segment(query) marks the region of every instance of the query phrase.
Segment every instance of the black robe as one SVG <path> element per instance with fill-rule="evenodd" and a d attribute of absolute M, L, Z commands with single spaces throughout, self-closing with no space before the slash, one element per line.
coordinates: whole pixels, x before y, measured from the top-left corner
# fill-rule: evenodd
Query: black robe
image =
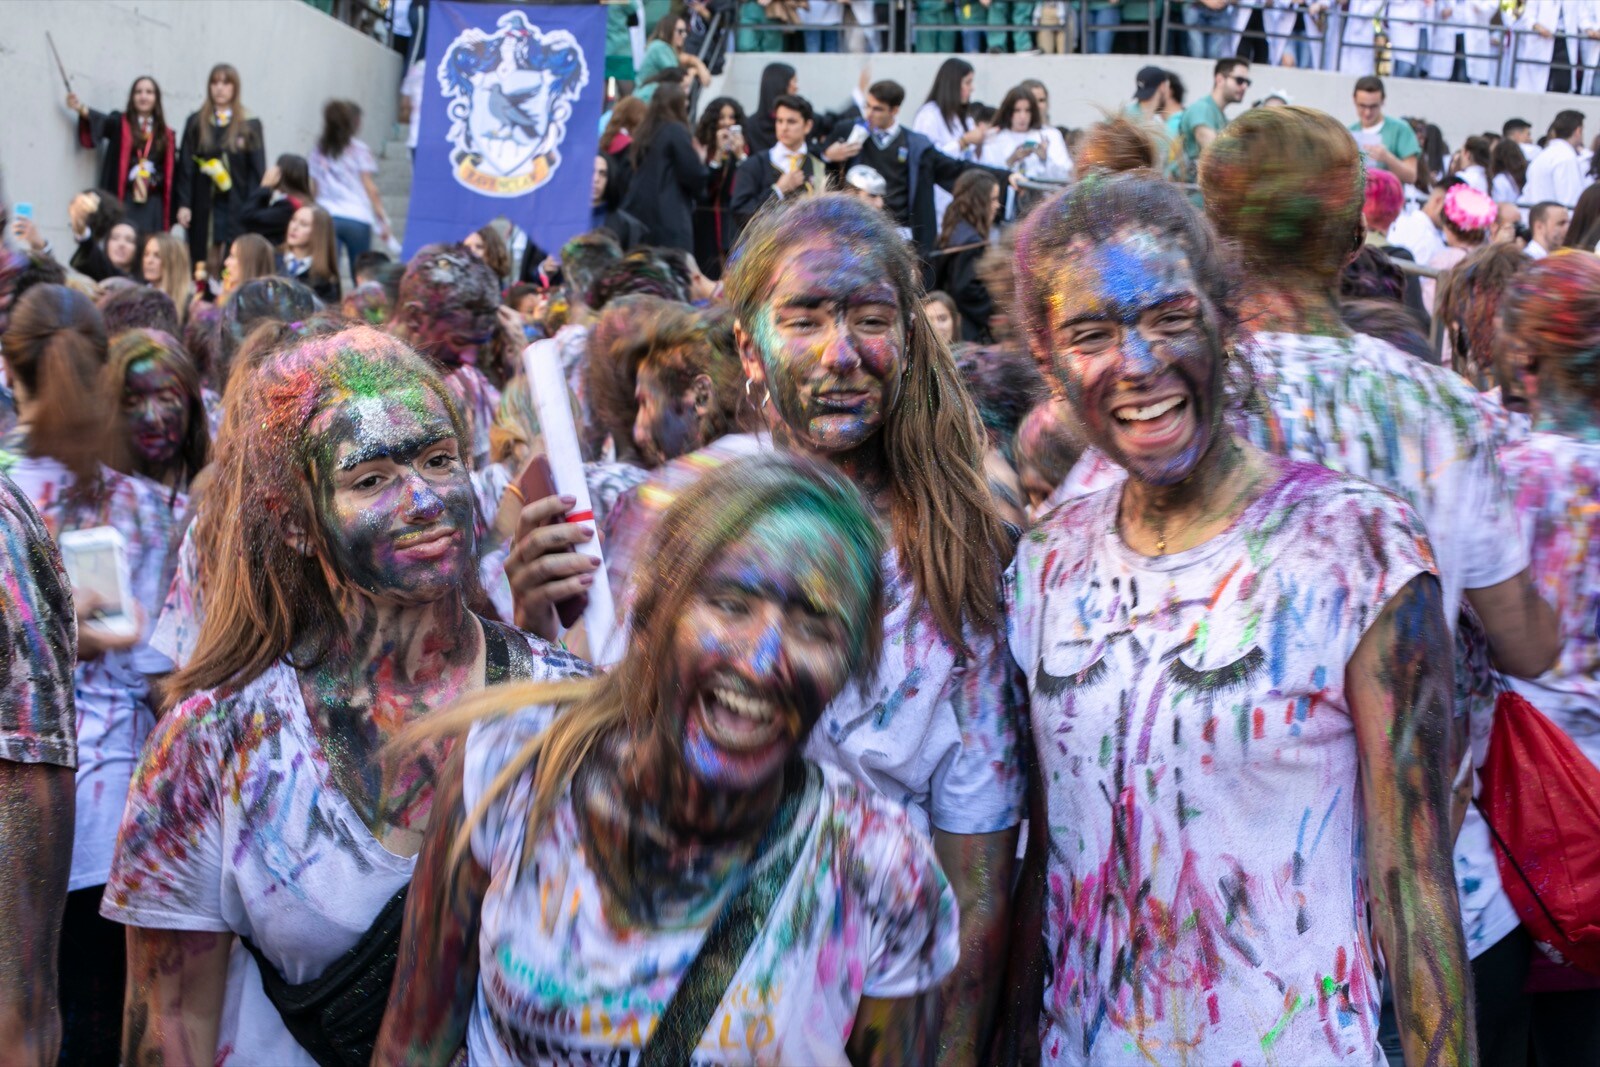
<path fill-rule="evenodd" d="M 93 148 L 103 141 L 105 145 L 97 187 L 114 194 L 124 207 L 124 219 L 133 225 L 140 235 L 166 231 L 172 227 L 177 203 L 175 186 L 178 154 L 173 131 L 169 129 L 150 148 L 148 157 L 154 171 L 144 204 L 133 202 L 133 185 L 128 176 L 143 145 L 135 132 L 134 120 L 125 120 L 122 112 L 100 113 L 91 109 L 87 116 L 80 116 L 77 129 L 78 144 L 84 148 Z"/>
<path fill-rule="evenodd" d="M 233 184 L 227 193 L 218 193 L 212 179 L 199 169 L 201 159 L 214 157 L 219 149 L 201 143 L 200 117 L 198 111 L 187 119 L 180 145 L 175 207 L 188 207 L 192 215 L 188 233 L 188 244 L 192 262 L 204 261 L 213 247 L 225 246 L 242 233 L 241 217 L 249 195 L 259 187 L 266 168 L 262 127 L 258 119 L 247 117 L 240 140 L 222 151 Z"/>

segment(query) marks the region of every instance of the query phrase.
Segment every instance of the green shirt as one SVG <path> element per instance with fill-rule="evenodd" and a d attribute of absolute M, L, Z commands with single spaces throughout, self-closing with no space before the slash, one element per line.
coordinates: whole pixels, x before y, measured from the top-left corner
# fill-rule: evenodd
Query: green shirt
<path fill-rule="evenodd" d="M 1386 115 L 1378 134 L 1380 142 L 1395 158 L 1402 161 L 1420 155 L 1420 146 L 1414 131 L 1409 123 Z M 1349 129 L 1356 137 L 1359 144 L 1362 140 L 1363 126 L 1359 122 L 1350 124 Z M 1388 169 L 1374 160 L 1369 160 L 1369 165 L 1384 169 Z"/>
<path fill-rule="evenodd" d="M 1195 131 L 1202 127 L 1211 127 L 1215 133 L 1220 134 L 1229 122 L 1223 110 L 1208 93 L 1187 107 L 1180 118 L 1178 129 L 1184 155 L 1191 166 L 1198 160 L 1201 148 L 1195 137 Z"/>
<path fill-rule="evenodd" d="M 677 51 L 669 44 L 659 39 L 650 42 L 637 73 L 637 80 L 640 84 L 636 85 L 633 95 L 647 102 L 652 98 L 660 83 L 641 84 L 656 73 L 679 66 Z"/>

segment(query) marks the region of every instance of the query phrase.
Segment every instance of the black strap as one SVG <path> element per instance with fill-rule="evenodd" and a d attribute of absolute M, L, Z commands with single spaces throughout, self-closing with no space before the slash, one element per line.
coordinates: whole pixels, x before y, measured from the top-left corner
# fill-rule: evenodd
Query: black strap
<path fill-rule="evenodd" d="M 806 834 L 790 834 L 798 812 L 807 794 L 812 772 L 808 764 L 796 759 L 785 768 L 784 798 L 741 876 L 744 880 L 718 914 L 642 1051 L 638 1067 L 683 1067 L 688 1064 L 758 932 L 765 926 L 769 911 L 789 879 Z M 762 861 L 777 842 L 785 842 L 786 847 L 763 866 Z"/>
<path fill-rule="evenodd" d="M 396 965 L 408 886 L 395 893 L 354 946 L 338 958 L 315 979 L 298 985 L 287 982 L 251 939 L 241 936 L 240 941 L 256 960 L 264 992 L 277 1009 L 288 1032 L 321 1067 L 356 1067 L 370 1062 Z"/>
<path fill-rule="evenodd" d="M 310 982 L 290 984 L 250 938 L 239 938 L 257 962 L 264 991 L 279 1013 L 287 1030 L 321 1067 L 364 1067 L 369 1063 L 387 1003 L 397 960 L 408 885 L 395 893 L 354 946 Z M 531 658 L 525 641 L 504 625 L 484 620 L 486 687 L 531 676 Z"/>
<path fill-rule="evenodd" d="M 1473 797 L 1471 802 L 1479 812 L 1497 845 L 1533 898 L 1539 909 L 1554 930 L 1558 934 L 1570 945 L 1575 943 L 1544 903 L 1538 891 L 1521 867 L 1515 856 L 1495 827 L 1477 797 Z"/>

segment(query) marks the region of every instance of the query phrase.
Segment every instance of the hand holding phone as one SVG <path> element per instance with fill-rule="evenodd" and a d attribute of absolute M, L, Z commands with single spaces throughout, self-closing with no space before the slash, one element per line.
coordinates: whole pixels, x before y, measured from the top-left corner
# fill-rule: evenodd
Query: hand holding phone
<path fill-rule="evenodd" d="M 584 535 L 585 526 L 572 524 L 565 509 L 571 505 L 558 496 L 547 455 L 539 454 L 531 459 L 519 478 L 517 488 L 524 503 L 524 520 L 534 509 L 548 513 L 526 526 L 519 520 L 515 555 L 526 557 L 531 553 L 546 558 L 542 560 L 522 558 L 518 560 L 520 581 L 513 580 L 514 593 L 520 585 L 524 592 L 533 592 L 529 586 L 541 579 L 543 585 L 553 586 L 557 576 L 533 572 L 533 566 L 553 555 L 570 554 L 583 561 L 581 573 L 586 574 L 594 569 L 588 558 L 556 545 L 542 544 L 534 547 L 528 534 L 540 528 L 563 527 L 561 540 L 588 539 L 593 534 Z M 552 604 L 563 627 L 570 628 L 581 619 L 588 602 L 587 595 L 580 592 L 555 600 Z M 561 501 L 564 510 L 556 512 L 550 504 L 550 500 Z M 553 539 L 546 537 L 539 540 L 547 542 Z M 508 570 L 514 561 L 508 559 Z"/>
<path fill-rule="evenodd" d="M 81 594 L 85 602 L 78 610 L 88 624 L 120 637 L 137 635 L 140 629 L 136 605 L 130 591 L 125 539 L 115 528 L 106 526 L 65 532 L 58 539 L 64 564 L 76 594 Z"/>

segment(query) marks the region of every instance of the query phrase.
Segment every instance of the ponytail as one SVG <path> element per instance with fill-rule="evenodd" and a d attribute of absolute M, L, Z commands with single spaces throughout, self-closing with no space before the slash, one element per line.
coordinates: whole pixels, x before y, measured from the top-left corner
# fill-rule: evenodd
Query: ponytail
<path fill-rule="evenodd" d="M 27 392 L 32 408 L 28 438 L 28 454 L 58 460 L 84 485 L 98 484 L 101 465 L 115 466 L 119 451 L 116 419 L 102 381 L 108 346 L 101 317 L 88 298 L 61 285 L 40 285 L 28 291 L 17 305 L 1 343 L 10 376 Z"/>

